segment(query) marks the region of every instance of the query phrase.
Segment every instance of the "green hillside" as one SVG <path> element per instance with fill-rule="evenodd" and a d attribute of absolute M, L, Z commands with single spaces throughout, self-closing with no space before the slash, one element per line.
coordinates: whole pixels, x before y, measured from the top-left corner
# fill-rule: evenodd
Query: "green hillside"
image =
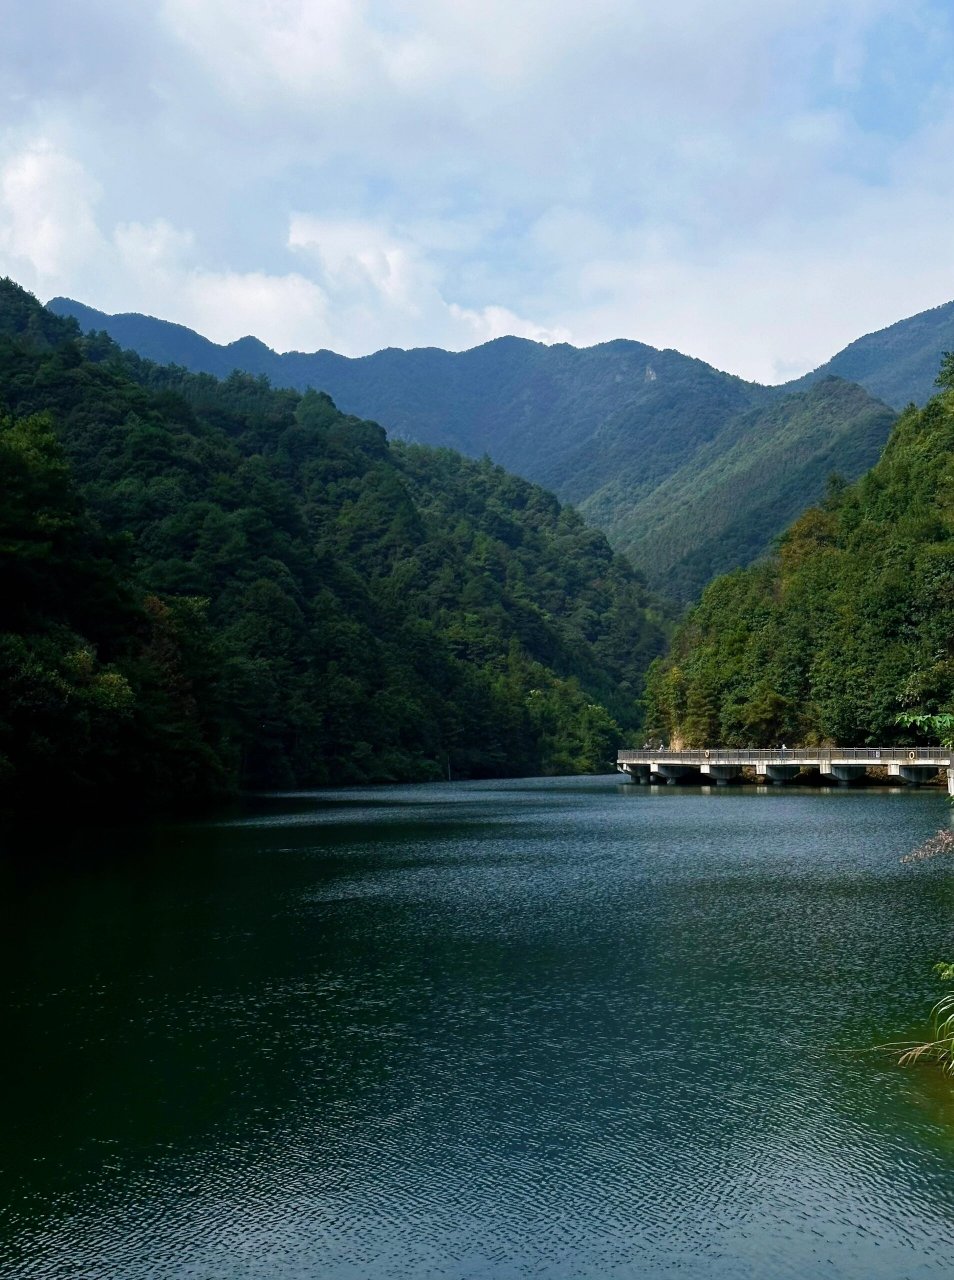
<path fill-rule="evenodd" d="M 388 349 L 354 360 L 329 352 L 277 354 L 250 337 L 221 347 L 179 325 L 135 314 L 110 316 L 61 297 L 48 304 L 55 313 L 74 316 L 85 330 L 103 329 L 119 343 L 149 358 L 225 377 L 236 368 L 268 376 L 277 386 L 326 390 L 343 410 L 379 420 L 393 437 L 455 448 L 471 456 L 490 455 L 498 464 L 557 490 L 565 499 L 577 502 L 614 475 L 621 454 L 636 452 L 645 462 L 647 489 L 714 435 L 730 415 L 772 395 L 766 389 L 717 371 L 699 360 L 623 339 L 583 349 L 564 344 L 548 345 L 508 336 L 459 353 L 434 348 Z"/>
<path fill-rule="evenodd" d="M 670 655 L 655 665 L 650 678 L 651 722 L 655 731 L 686 744 L 741 746 L 778 742 L 854 744 L 904 742 L 911 738 L 896 719 L 906 713 L 950 711 L 954 703 L 954 368 L 949 359 L 944 370 L 945 390 L 922 409 L 910 408 L 899 420 L 880 461 L 854 486 L 833 485 L 826 503 L 805 513 L 784 536 L 777 558 L 712 582 L 678 632 Z"/>
<path fill-rule="evenodd" d="M 821 498 L 831 474 L 858 476 L 877 460 L 896 417 L 892 410 L 875 401 L 857 385 L 830 377 L 810 389 L 740 415 L 686 464 L 629 509 L 620 500 L 620 488 L 627 483 L 626 473 L 582 504 L 582 511 L 638 564 L 652 567 L 652 580 L 673 599 L 691 602 L 716 575 L 752 561 L 769 549 L 772 539 L 810 503 Z"/>
<path fill-rule="evenodd" d="M 5 577 L 0 628 L 0 791 L 9 805 L 51 790 L 65 798 L 110 797 L 131 803 L 196 802 L 234 789 L 387 779 L 595 769 L 610 761 L 620 732 L 634 732 L 645 667 L 663 649 L 665 626 L 640 580 L 597 533 L 550 494 L 488 462 L 388 441 L 379 425 L 341 414 L 326 395 L 271 389 L 266 380 L 239 373 L 223 381 L 123 355 L 105 335 L 83 339 L 73 322 L 55 317 L 10 281 L 0 282 L 0 564 Z"/>
<path fill-rule="evenodd" d="M 624 552 L 632 555 L 652 586 L 678 600 L 692 599 L 716 571 L 748 563 L 764 552 L 798 512 L 821 496 L 827 474 L 833 470 L 853 480 L 873 462 L 890 429 L 891 414 L 863 393 L 796 395 L 746 382 L 679 353 L 621 340 L 582 349 L 505 337 L 465 352 L 391 349 L 351 360 L 329 352 L 276 354 L 251 337 L 222 348 L 180 326 L 138 315 L 109 316 L 65 299 L 53 299 L 50 308 L 75 316 L 85 329 L 105 329 L 120 343 L 146 356 L 225 376 L 235 367 L 270 378 L 279 385 L 326 390 L 345 410 L 378 420 L 396 437 L 455 448 L 475 458 L 486 454 L 505 467 L 547 487 L 574 504 Z"/>

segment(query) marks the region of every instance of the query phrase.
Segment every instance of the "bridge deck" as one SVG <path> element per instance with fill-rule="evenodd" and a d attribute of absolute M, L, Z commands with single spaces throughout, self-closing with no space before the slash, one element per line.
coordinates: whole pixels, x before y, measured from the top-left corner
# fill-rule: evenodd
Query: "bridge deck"
<path fill-rule="evenodd" d="M 800 764 L 808 766 L 857 765 L 872 767 L 889 764 L 935 766 L 939 768 L 952 767 L 952 751 L 943 747 L 891 748 L 864 747 L 860 748 L 826 747 L 810 748 L 724 749 L 716 748 L 679 751 L 660 749 L 621 750 L 618 754 L 618 764 L 662 764 L 679 765 L 730 764 L 744 766 Z"/>
<path fill-rule="evenodd" d="M 949 793 L 954 797 L 954 752 L 944 747 L 889 748 L 869 747 L 775 748 L 755 749 L 701 748 L 681 751 L 655 748 L 619 751 L 616 768 L 636 782 L 648 783 L 654 776 L 671 782 L 699 775 L 722 786 L 738 777 L 746 766 L 775 783 L 790 781 L 805 768 L 817 768 L 822 776 L 843 785 L 859 780 L 868 768 L 885 767 L 889 776 L 915 786 L 929 781 L 936 772 L 946 770 Z"/>

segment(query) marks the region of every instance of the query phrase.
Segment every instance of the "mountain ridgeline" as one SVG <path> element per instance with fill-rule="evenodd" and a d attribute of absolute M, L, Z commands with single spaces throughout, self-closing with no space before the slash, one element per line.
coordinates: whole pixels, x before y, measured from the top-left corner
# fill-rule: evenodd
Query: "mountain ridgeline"
<path fill-rule="evenodd" d="M 108 315 L 60 297 L 48 304 L 55 312 L 73 315 L 85 330 L 106 330 L 117 342 L 148 357 L 225 377 L 235 368 L 267 376 L 275 385 L 326 390 L 344 410 L 380 421 L 393 437 L 455 448 L 472 457 L 488 456 L 510 470 L 552 489 L 607 533 L 613 546 L 631 557 L 655 589 L 688 603 L 716 573 L 757 560 L 799 512 L 820 499 L 832 471 L 852 481 L 875 463 L 899 408 L 928 398 L 942 351 L 954 347 L 954 303 L 923 313 L 857 341 L 811 375 L 780 388 L 752 384 L 673 351 L 621 339 L 584 349 L 505 337 L 464 352 L 390 349 L 352 360 L 329 351 L 278 354 L 253 337 L 220 347 L 186 328 L 140 315 Z"/>
<path fill-rule="evenodd" d="M 644 671 L 664 647 L 668 624 L 641 580 L 580 517 L 547 492 L 485 460 L 388 440 L 381 426 L 341 413 L 325 394 L 272 389 L 262 377 L 236 372 L 222 381 L 125 354 L 105 334 L 83 337 L 74 321 L 57 317 L 9 280 L 0 282 L 0 571 L 0 794 L 9 807 L 52 793 L 62 802 L 109 797 L 136 805 L 201 802 L 240 788 L 598 769 L 611 762 L 621 734 L 637 732 Z"/>
<path fill-rule="evenodd" d="M 857 339 L 813 372 L 788 384 L 789 391 L 809 386 L 825 377 L 836 376 L 860 384 L 872 395 L 899 410 L 912 403 L 922 406 L 935 394 L 937 371 L 944 352 L 954 349 L 954 300 L 899 321 L 885 328 Z"/>
<path fill-rule="evenodd" d="M 670 654 L 654 665 L 648 682 L 652 731 L 684 745 L 744 746 L 776 742 L 847 745 L 909 743 L 917 740 L 905 716 L 954 710 L 954 361 L 947 356 L 940 380 L 945 389 L 921 409 L 912 406 L 902 414 L 878 464 L 854 486 L 832 483 L 826 502 L 802 515 L 783 536 L 776 558 L 724 576 L 710 585 L 678 631 Z"/>

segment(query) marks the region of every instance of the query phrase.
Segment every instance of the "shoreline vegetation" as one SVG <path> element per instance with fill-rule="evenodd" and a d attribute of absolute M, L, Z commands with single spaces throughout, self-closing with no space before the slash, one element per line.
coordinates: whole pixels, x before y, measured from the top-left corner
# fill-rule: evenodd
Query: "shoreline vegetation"
<path fill-rule="evenodd" d="M 715 580 L 679 625 L 669 653 L 654 663 L 647 678 L 647 734 L 692 746 L 743 747 L 755 740 L 813 746 L 824 742 L 905 746 L 938 741 L 932 718 L 951 713 L 954 687 L 954 509 L 949 496 L 954 488 L 954 357 L 947 355 L 937 381 L 942 391 L 921 410 L 912 405 L 902 413 L 879 462 L 858 483 L 848 486 L 833 476 L 825 503 L 809 510 L 780 538 L 775 556 Z"/>
<path fill-rule="evenodd" d="M 2 280 L 0 298 L 0 815 L 7 827 L 55 794 L 60 811 L 83 818 L 105 799 L 117 820 L 207 812 L 262 791 L 592 772 L 614 768 L 616 748 L 648 734 L 684 745 L 872 741 L 903 745 L 951 733 L 954 674 L 954 360 L 946 355 L 933 401 L 904 410 L 876 467 L 852 486 L 832 477 L 825 502 L 800 516 L 768 559 L 715 579 L 673 633 L 673 612 L 599 533 L 551 494 L 482 459 L 390 441 L 378 424 L 343 415 L 322 392 L 274 390 L 265 378 L 236 373 L 223 380 L 152 363 L 49 312 L 13 281 Z M 903 1066 L 928 1057 L 954 1075 L 954 991 L 934 1005 L 930 1039 L 897 1046 Z M 912 863 L 954 851 L 954 834 L 943 830 L 903 860 Z M 817 786 L 821 778 L 805 770 L 791 784 Z M 954 982 L 954 966 L 941 962 L 934 972 Z M 883 786 L 889 779 L 867 776 L 855 785 Z"/>
<path fill-rule="evenodd" d="M 666 644 L 671 613 L 601 535 L 549 493 L 492 465 L 438 449 L 390 443 L 380 426 L 341 414 L 325 394 L 273 390 L 265 379 L 236 373 L 224 380 L 152 364 L 48 311 L 13 281 L 0 281 L 0 704 L 0 807 L 17 812 L 44 801 L 52 790 L 67 807 L 95 806 L 102 797 L 136 811 L 200 808 L 241 791 L 386 781 L 585 772 L 613 766 L 617 744 L 639 733 L 644 672 Z"/>
<path fill-rule="evenodd" d="M 715 580 L 679 626 L 668 654 L 654 663 L 647 680 L 647 733 L 690 747 L 714 742 L 729 748 L 756 740 L 811 745 L 829 741 L 905 746 L 950 741 L 954 725 L 954 471 L 954 354 L 945 354 L 937 380 L 940 392 L 921 409 L 911 405 L 902 413 L 876 466 L 850 487 L 833 476 L 824 504 L 807 511 L 779 540 L 773 558 Z M 954 1076 L 954 992 L 934 1004 L 928 1038 L 880 1047 L 896 1053 L 903 1066 L 928 1058 Z M 943 829 L 903 861 L 915 862 L 954 851 L 954 835 Z M 946 981 L 954 979 L 952 966 L 942 961 L 934 971 Z"/>
<path fill-rule="evenodd" d="M 938 1063 L 946 1075 L 954 1077 L 954 990 L 936 1002 L 930 1011 L 931 1033 L 927 1040 L 888 1046 L 899 1054 L 898 1061 L 900 1066 L 907 1066 L 926 1058 Z M 904 864 L 914 864 L 954 854 L 954 832 L 949 828 L 942 828 L 900 860 Z M 954 716 L 947 713 L 915 717 L 919 726 L 934 733 L 946 747 L 954 746 Z M 954 982 L 954 964 L 941 960 L 933 965 L 933 972 L 941 981 L 949 984 Z"/>

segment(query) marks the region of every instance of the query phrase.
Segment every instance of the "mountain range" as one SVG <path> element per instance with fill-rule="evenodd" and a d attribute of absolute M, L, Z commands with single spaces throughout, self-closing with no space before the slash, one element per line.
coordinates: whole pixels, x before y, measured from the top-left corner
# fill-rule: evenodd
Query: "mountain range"
<path fill-rule="evenodd" d="M 343 411 L 380 422 L 394 438 L 453 448 L 475 458 L 487 454 L 496 462 L 569 500 L 643 571 L 651 585 L 680 601 L 692 600 L 714 574 L 755 560 L 803 509 L 820 498 L 832 472 L 852 481 L 876 462 L 900 406 L 928 399 L 942 352 L 954 345 L 954 302 L 923 313 L 857 340 L 811 374 L 778 388 L 748 382 L 681 353 L 623 339 L 584 348 L 506 337 L 466 351 L 388 349 L 350 359 L 330 351 L 276 353 L 252 336 L 221 347 L 183 326 L 137 314 L 106 315 L 71 299 L 53 298 L 48 309 L 75 318 L 84 330 L 104 330 L 119 344 L 153 360 L 226 378 L 234 370 L 266 376 L 274 386 L 327 391 Z"/>

